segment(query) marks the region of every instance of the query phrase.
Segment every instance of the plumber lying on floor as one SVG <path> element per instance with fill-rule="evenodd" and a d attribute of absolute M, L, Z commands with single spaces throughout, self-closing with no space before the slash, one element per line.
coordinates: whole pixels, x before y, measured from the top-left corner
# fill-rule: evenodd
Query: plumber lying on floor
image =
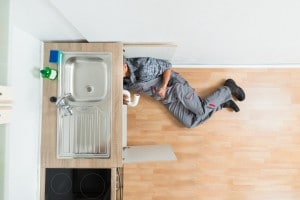
<path fill-rule="evenodd" d="M 236 112 L 239 112 L 239 108 L 233 100 L 233 96 L 239 101 L 243 101 L 245 98 L 245 93 L 243 89 L 236 84 L 234 80 L 230 79 L 227 79 L 224 84 L 205 99 L 198 96 L 196 92 L 181 75 L 171 70 L 172 64 L 165 60 L 147 57 L 141 57 L 139 58 L 124 58 L 123 65 L 123 80 L 124 90 L 129 90 L 135 93 L 148 95 L 159 101 L 186 127 L 191 128 L 198 126 L 211 117 L 213 113 L 224 108 L 230 108 Z M 124 104 L 129 104 L 128 98 L 131 96 L 128 93 L 123 95 L 123 100 Z"/>

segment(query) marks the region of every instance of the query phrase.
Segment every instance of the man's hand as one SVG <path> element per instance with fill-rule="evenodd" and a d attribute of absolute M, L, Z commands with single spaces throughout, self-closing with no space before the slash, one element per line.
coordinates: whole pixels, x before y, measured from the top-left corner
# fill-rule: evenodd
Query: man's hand
<path fill-rule="evenodd" d="M 159 89 L 161 90 L 158 91 L 159 96 L 163 99 L 165 98 L 166 88 L 167 87 L 163 87 Z"/>
<path fill-rule="evenodd" d="M 129 96 L 124 94 L 123 95 L 123 103 L 124 105 L 128 105 L 129 101 Z"/>
<path fill-rule="evenodd" d="M 161 87 L 158 92 L 159 95 L 163 100 L 165 97 L 167 85 L 170 79 L 171 73 L 171 69 L 168 69 L 164 71 L 163 74 L 163 82 Z"/>

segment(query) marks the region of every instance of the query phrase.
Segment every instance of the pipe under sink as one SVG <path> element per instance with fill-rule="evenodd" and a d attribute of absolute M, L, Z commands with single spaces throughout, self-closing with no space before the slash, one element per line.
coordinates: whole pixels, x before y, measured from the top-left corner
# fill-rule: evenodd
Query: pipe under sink
<path fill-rule="evenodd" d="M 58 68 L 59 72 L 58 83 L 58 97 L 66 96 L 63 103 L 71 110 L 71 114 L 65 115 L 62 109 L 58 109 L 57 120 L 57 158 L 110 158 L 111 136 L 111 128 L 112 124 L 111 117 L 112 106 L 111 77 L 112 57 L 111 53 L 101 52 L 61 52 L 61 61 Z"/>

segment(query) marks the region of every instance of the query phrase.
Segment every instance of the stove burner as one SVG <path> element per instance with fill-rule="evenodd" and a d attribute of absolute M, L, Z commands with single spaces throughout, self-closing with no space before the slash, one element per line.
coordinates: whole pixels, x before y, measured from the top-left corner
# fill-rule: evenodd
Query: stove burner
<path fill-rule="evenodd" d="M 111 200 L 111 169 L 101 168 L 92 168 L 88 169 L 82 168 L 47 168 L 46 171 L 45 196 L 45 200 Z"/>
<path fill-rule="evenodd" d="M 88 199 L 98 199 L 104 194 L 106 185 L 104 179 L 98 174 L 94 173 L 90 173 L 86 175 L 85 175 L 80 182 L 80 191 L 83 196 Z"/>
<path fill-rule="evenodd" d="M 65 194 L 70 192 L 72 188 L 72 181 L 68 174 L 63 173 L 59 173 L 52 177 L 51 182 L 51 188 L 54 193 L 60 195 Z"/>

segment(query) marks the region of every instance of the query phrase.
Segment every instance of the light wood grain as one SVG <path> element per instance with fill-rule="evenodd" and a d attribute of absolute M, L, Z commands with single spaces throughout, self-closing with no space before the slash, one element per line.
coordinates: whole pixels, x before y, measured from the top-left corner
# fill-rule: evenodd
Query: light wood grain
<path fill-rule="evenodd" d="M 121 113 L 122 105 L 122 43 L 44 43 L 44 65 L 56 68 L 57 65 L 48 62 L 50 49 L 55 49 L 63 51 L 97 52 L 111 52 L 113 57 L 112 62 L 112 112 L 112 123 L 113 121 L 111 140 L 111 157 L 108 159 L 56 159 L 56 112 L 57 110 L 55 105 L 48 100 L 52 96 L 57 96 L 57 81 L 53 81 L 46 79 L 43 80 L 43 105 L 41 151 L 41 163 L 43 167 L 53 168 L 57 167 L 66 168 L 72 167 L 85 168 L 101 168 L 118 167 L 122 166 L 122 156 L 121 137 L 122 117 Z"/>
<path fill-rule="evenodd" d="M 112 52 L 112 123 L 113 121 L 111 140 L 111 157 L 108 159 L 56 159 L 56 128 L 57 124 L 56 122 L 57 110 L 55 105 L 48 100 L 52 96 L 57 96 L 57 81 L 54 81 L 46 79 L 43 80 L 43 100 L 41 141 L 41 174 L 40 172 L 41 180 L 41 190 L 40 195 L 41 199 L 44 199 L 45 183 L 44 184 L 45 176 L 45 168 L 111 168 L 122 167 L 122 133 L 121 131 L 122 125 L 122 72 L 123 54 L 122 49 L 123 45 L 120 43 L 44 43 L 44 66 L 50 66 L 57 69 L 57 65 L 48 62 L 49 58 L 49 53 L 51 49 L 55 50 L 68 51 L 93 52 Z M 115 168 L 112 173 L 112 184 L 115 184 Z M 115 188 L 112 188 L 112 197 L 115 198 Z"/>
<path fill-rule="evenodd" d="M 269 199 L 276 200 L 293 200 L 300 199 L 300 130 L 299 126 L 300 116 L 300 69 L 180 69 L 174 69 L 185 77 L 201 96 L 206 96 L 224 83 L 225 79 L 231 77 L 246 90 L 246 100 L 242 102 L 237 102 L 241 110 L 238 114 L 233 112 L 228 109 L 224 109 L 216 113 L 205 123 L 193 129 L 185 128 L 171 116 L 161 104 L 145 96 L 141 97 L 139 105 L 134 108 L 128 108 L 128 145 L 163 144 L 170 144 L 178 158 L 177 162 L 161 162 L 138 164 L 125 164 L 124 169 L 124 200 L 181 200 L 185 199 L 194 200 L 261 200 Z"/>

